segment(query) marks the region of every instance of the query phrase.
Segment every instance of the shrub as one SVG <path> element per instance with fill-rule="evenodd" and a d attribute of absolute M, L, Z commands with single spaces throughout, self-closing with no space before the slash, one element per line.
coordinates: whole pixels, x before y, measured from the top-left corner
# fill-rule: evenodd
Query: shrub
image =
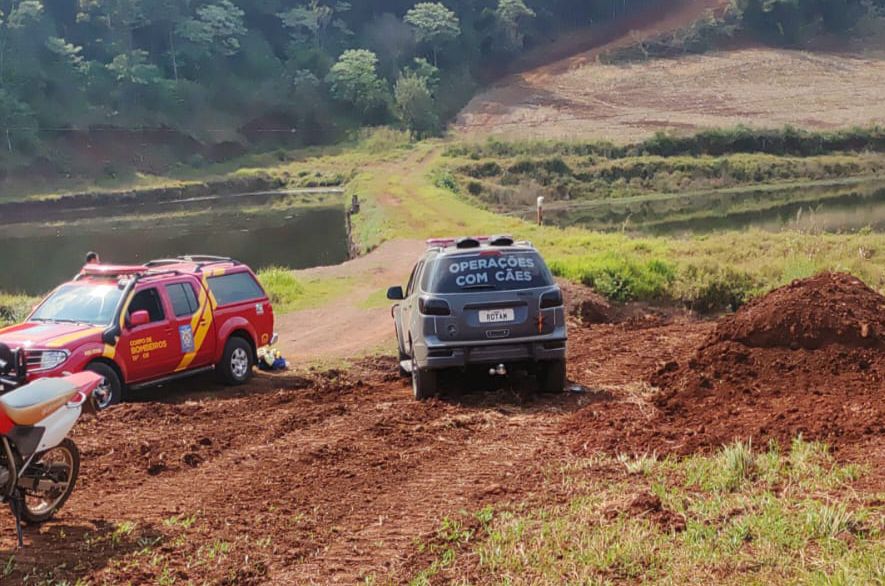
<path fill-rule="evenodd" d="M 692 264 L 682 267 L 679 271 L 673 284 L 672 291 L 673 298 L 683 303 L 689 308 L 703 312 L 727 309 L 735 310 L 745 303 L 757 286 L 752 276 L 747 273 L 717 264 L 709 263 L 707 264 Z"/>
<path fill-rule="evenodd" d="M 269 267 L 259 271 L 258 278 L 267 293 L 269 298 L 274 305 L 278 306 L 278 310 L 299 300 L 304 293 L 304 287 L 296 278 L 291 270 L 281 267 Z"/>
<path fill-rule="evenodd" d="M 437 169 L 432 174 L 432 178 L 433 184 L 437 187 L 451 192 L 456 194 L 460 193 L 460 188 L 453 174 L 449 170 L 443 169 Z"/>
<path fill-rule="evenodd" d="M 549 265 L 554 274 L 579 282 L 591 287 L 609 299 L 622 302 L 629 301 L 645 301 L 666 298 L 675 274 L 675 267 L 668 262 L 655 259 L 643 261 L 616 254 L 603 254 L 595 257 L 586 257 L 564 261 L 554 261 Z"/>
<path fill-rule="evenodd" d="M 0 325 L 6 325 L 18 322 L 25 318 L 28 314 L 33 306 L 38 300 L 37 298 L 21 295 L 16 295 L 0 294 Z"/>
<path fill-rule="evenodd" d="M 458 172 L 474 178 L 486 178 L 500 176 L 504 171 L 496 161 L 487 161 L 479 164 L 463 166 L 458 169 Z"/>

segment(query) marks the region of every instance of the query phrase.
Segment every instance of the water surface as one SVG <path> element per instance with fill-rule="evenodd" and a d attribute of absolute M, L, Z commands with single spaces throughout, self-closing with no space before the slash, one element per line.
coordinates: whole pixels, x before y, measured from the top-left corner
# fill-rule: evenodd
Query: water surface
<path fill-rule="evenodd" d="M 75 274 L 82 265 L 85 253 L 91 250 L 98 252 L 104 262 L 127 264 L 185 254 L 207 254 L 232 257 L 248 264 L 254 269 L 275 265 L 296 269 L 342 262 L 348 255 L 344 208 L 340 195 L 295 196 L 288 194 L 264 194 L 255 197 L 169 203 L 161 205 L 111 206 L 86 210 L 73 210 L 55 214 L 46 221 L 5 224 L 0 235 L 0 246 L 4 267 L 0 291 L 42 294 Z"/>

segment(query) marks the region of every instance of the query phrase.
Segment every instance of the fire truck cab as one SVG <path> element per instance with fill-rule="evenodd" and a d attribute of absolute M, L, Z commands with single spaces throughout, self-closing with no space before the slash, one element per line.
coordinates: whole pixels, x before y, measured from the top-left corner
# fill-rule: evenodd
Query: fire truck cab
<path fill-rule="evenodd" d="M 4 392 L 35 379 L 88 370 L 101 374 L 105 379 L 106 399 L 100 408 L 121 401 L 127 389 L 147 386 L 212 369 L 228 384 L 241 384 L 250 379 L 259 348 L 275 343 L 273 308 L 251 268 L 228 257 L 185 256 L 132 266 L 87 264 L 73 280 L 59 286 L 38 305 L 23 323 L 0 330 L 0 386 Z"/>

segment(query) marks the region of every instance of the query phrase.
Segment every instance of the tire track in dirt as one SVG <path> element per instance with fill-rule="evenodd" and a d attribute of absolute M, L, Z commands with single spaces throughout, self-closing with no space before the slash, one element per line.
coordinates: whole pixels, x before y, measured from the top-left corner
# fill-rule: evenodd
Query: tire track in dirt
<path fill-rule="evenodd" d="M 188 561 L 209 544 L 220 541 L 250 544 L 272 541 L 274 549 L 262 564 L 262 579 L 274 583 L 349 583 L 366 574 L 394 572 L 410 552 L 416 539 L 433 532 L 442 517 L 501 498 L 512 482 L 523 492 L 530 468 L 542 460 L 538 455 L 559 441 L 555 429 L 563 413 L 572 410 L 567 396 L 535 403 L 508 393 L 467 397 L 465 402 L 417 403 L 411 398 L 408 385 L 394 376 L 395 362 L 386 359 L 379 365 L 361 366 L 356 373 L 315 374 L 308 387 L 270 390 L 277 382 L 262 377 L 258 386 L 267 388 L 255 396 L 218 397 L 212 400 L 127 405 L 104 414 L 97 424 L 87 423 L 77 435 L 90 457 L 83 467 L 83 482 L 60 516 L 35 536 L 28 532 L 34 552 L 51 547 L 56 554 L 51 562 L 82 566 L 77 575 L 112 581 L 145 579 L 145 574 L 120 574 L 95 555 L 84 557 L 81 542 L 58 543 L 54 531 L 85 535 L 104 529 L 110 533 L 123 522 L 137 524 L 151 535 L 163 534 L 170 518 L 195 516 L 194 545 L 182 547 L 171 566 L 181 577 L 196 578 Z M 152 473 L 150 459 L 138 459 L 138 447 L 146 442 L 173 464 L 204 438 L 220 444 L 228 430 L 237 430 L 237 439 L 193 467 L 172 465 Z M 8 523 L 0 521 L 0 550 L 11 546 Z M 175 435 L 171 428 L 181 415 L 198 420 Z M 48 563 L 29 553 L 18 560 L 21 565 Z M 104 448 L 100 445 L 135 445 L 135 453 L 123 453 L 120 448 Z M 158 414 L 156 427 L 150 423 L 152 410 Z M 139 427 L 132 426 L 133 413 L 140 417 Z"/>

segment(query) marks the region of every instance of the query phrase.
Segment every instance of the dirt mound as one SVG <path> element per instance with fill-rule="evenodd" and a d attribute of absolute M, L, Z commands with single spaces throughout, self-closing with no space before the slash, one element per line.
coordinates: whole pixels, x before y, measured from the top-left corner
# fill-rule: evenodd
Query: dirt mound
<path fill-rule="evenodd" d="M 816 349 L 836 343 L 852 346 L 875 346 L 885 339 L 885 299 L 852 275 L 837 273 L 824 273 L 811 278 L 795 281 L 747 305 L 734 315 L 722 320 L 711 339 L 711 343 L 734 341 L 750 347 L 769 348 Z"/>
<path fill-rule="evenodd" d="M 639 452 L 680 453 L 714 449 L 733 440 L 752 440 L 758 446 L 774 439 L 784 445 L 800 434 L 807 439 L 826 441 L 836 449 L 873 440 L 885 434 L 885 338 L 885 299 L 855 278 L 842 274 L 824 274 L 780 288 L 723 319 L 692 353 L 668 361 L 647 379 L 658 392 L 636 400 L 596 404 L 575 414 L 571 424 L 578 432 L 580 450 L 598 449 Z"/>
<path fill-rule="evenodd" d="M 565 279 L 557 279 L 557 283 L 563 292 L 564 301 L 569 315 L 578 319 L 584 324 L 594 324 L 609 323 L 614 321 L 615 313 L 611 305 L 600 295 L 587 286 L 569 281 Z"/>
<path fill-rule="evenodd" d="M 645 518 L 661 527 L 664 531 L 673 532 L 680 532 L 686 530 L 686 521 L 684 516 L 665 507 L 659 497 L 649 491 L 645 491 L 634 496 L 626 507 L 613 506 L 606 510 L 606 518 L 610 521 L 614 520 L 623 515 L 632 518 Z"/>
<path fill-rule="evenodd" d="M 800 280 L 760 298 L 729 317 L 723 318 L 691 360 L 684 364 L 668 363 L 651 378 L 652 384 L 663 389 L 655 402 L 663 415 L 697 433 L 693 443 L 730 441 L 733 437 L 788 440 L 798 434 L 840 445 L 860 440 L 867 436 L 884 432 L 882 391 L 885 386 L 885 341 L 880 337 L 885 331 L 885 298 L 851 275 L 826 273 L 808 279 Z"/>

